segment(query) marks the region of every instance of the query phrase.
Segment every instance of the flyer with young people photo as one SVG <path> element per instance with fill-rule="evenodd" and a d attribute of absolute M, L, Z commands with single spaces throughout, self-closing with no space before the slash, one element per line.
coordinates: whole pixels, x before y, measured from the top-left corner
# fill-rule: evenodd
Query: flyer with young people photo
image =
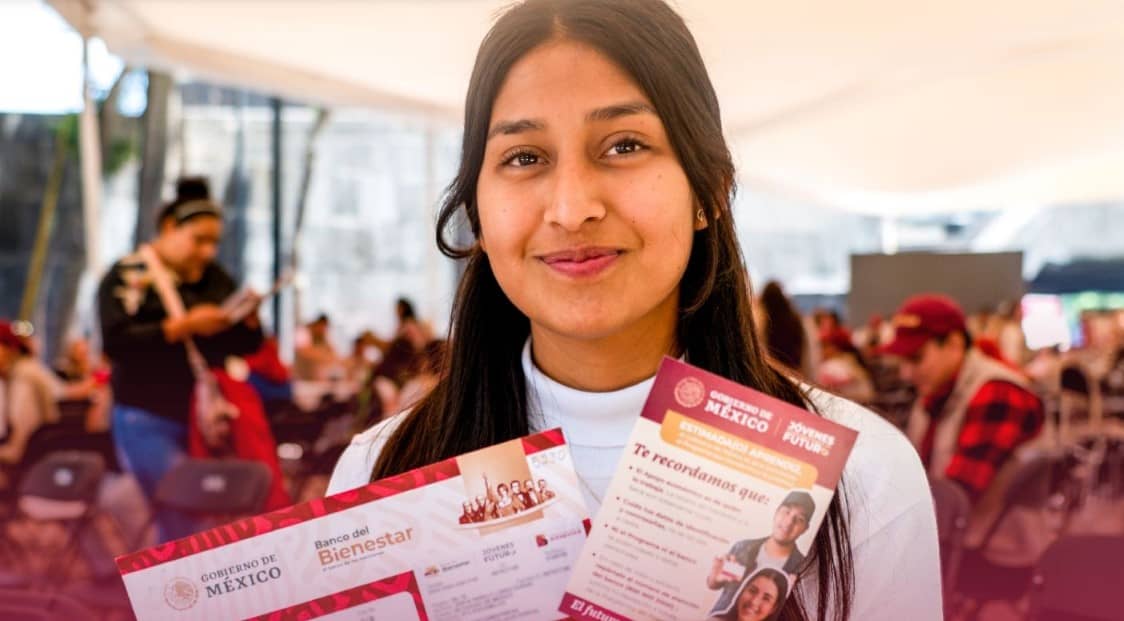
<path fill-rule="evenodd" d="M 857 434 L 820 416 L 678 361 L 665 358 L 598 514 L 558 610 L 574 619 L 604 621 L 639 619 L 761 621 L 772 619 L 790 592 L 828 507 Z"/>
<path fill-rule="evenodd" d="M 436 619 L 545 619 L 559 616 L 555 610 L 588 532 L 587 510 L 564 436 L 557 428 L 470 453 L 349 491 L 220 527 L 117 559 L 137 619 L 306 619 L 315 618 L 410 621 Z"/>

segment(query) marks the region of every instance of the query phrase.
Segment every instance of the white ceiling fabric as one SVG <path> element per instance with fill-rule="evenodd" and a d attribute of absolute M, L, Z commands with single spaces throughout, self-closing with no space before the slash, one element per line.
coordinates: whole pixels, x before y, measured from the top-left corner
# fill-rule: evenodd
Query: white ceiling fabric
<path fill-rule="evenodd" d="M 1124 3 L 1119 0 L 998 0 L 980 1 L 820 0 L 679 0 L 676 4 L 695 34 L 722 102 L 726 129 L 738 159 L 743 186 L 855 211 L 880 214 L 908 214 L 1124 198 Z M 490 0 L 227 0 L 218 3 L 184 0 L 48 0 L 82 33 L 103 38 L 111 50 L 132 62 L 188 72 L 197 77 L 255 88 L 300 100 L 324 104 L 404 107 L 457 121 L 477 45 L 504 3 Z"/>

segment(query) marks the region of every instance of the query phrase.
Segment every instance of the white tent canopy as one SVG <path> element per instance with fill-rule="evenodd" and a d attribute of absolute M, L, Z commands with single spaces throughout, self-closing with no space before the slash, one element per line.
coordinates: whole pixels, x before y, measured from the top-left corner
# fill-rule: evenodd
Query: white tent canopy
<path fill-rule="evenodd" d="M 859 212 L 896 214 L 1119 199 L 1124 197 L 1124 24 L 1124 3 L 1118 0 L 852 1 L 679 0 L 676 4 L 696 35 L 722 102 L 727 132 L 736 151 L 743 185 Z M 134 63 L 156 66 L 308 101 L 337 105 L 399 106 L 457 120 L 476 49 L 504 0 L 320 0 L 315 2 L 246 0 L 199 2 L 192 0 L 48 0 L 82 34 L 103 38 L 111 50 Z"/>

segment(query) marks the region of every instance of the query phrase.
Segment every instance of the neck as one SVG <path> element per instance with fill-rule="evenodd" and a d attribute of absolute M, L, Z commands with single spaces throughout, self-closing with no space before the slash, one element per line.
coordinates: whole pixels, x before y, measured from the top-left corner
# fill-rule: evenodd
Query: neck
<path fill-rule="evenodd" d="M 652 377 L 656 372 L 663 357 L 674 353 L 676 342 L 676 324 L 678 308 L 676 303 L 669 306 L 670 312 L 662 307 L 639 321 L 628 329 L 612 335 L 595 339 L 574 338 L 559 334 L 537 324 L 531 326 L 533 348 L 532 355 L 535 365 L 544 373 L 556 381 L 576 389 L 591 392 L 606 392 L 630 386 Z M 677 302 L 677 295 L 671 298 Z"/>
<path fill-rule="evenodd" d="M 783 544 L 770 537 L 764 544 L 767 554 L 776 558 L 784 558 L 790 555 L 794 547 L 794 543 Z"/>
<path fill-rule="evenodd" d="M 168 255 L 160 237 L 156 237 L 150 244 L 160 261 L 165 267 L 168 270 L 175 273 L 179 277 L 183 278 L 183 275 L 173 262 L 169 260 Z"/>

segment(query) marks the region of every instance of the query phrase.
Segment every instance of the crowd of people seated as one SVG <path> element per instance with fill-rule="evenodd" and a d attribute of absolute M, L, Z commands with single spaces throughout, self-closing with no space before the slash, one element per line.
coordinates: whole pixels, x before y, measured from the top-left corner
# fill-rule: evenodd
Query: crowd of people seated
<path fill-rule="evenodd" d="M 977 519 L 995 519 L 1007 472 L 1027 448 L 1066 448 L 1074 466 L 1073 447 L 1096 449 L 1089 439 L 1117 432 L 1112 424 L 1124 422 L 1124 325 L 1119 312 L 1089 317 L 1085 345 L 1062 353 L 1058 348 L 1027 352 L 1016 313 L 966 315 L 954 300 L 935 294 L 910 298 L 889 318 L 876 317 L 852 333 L 834 310 L 821 309 L 807 315 L 799 313 L 776 282 L 768 284 L 757 301 L 760 336 L 775 362 L 805 382 L 866 405 L 895 423 L 914 444 L 932 479 L 951 481 L 964 492 Z M 271 428 L 270 451 L 285 445 L 302 447 L 296 456 L 279 450 L 289 503 L 321 494 L 332 465 L 351 435 L 413 405 L 439 381 L 446 346 L 419 317 L 408 299 L 398 299 L 396 331 L 385 339 L 366 329 L 352 338 L 350 351 L 342 354 L 333 343 L 331 318 L 324 313 L 300 328 L 293 365 L 284 364 L 274 337 L 261 338 L 256 349 L 224 365 L 231 377 L 253 388 Z M 43 457 L 34 439 L 61 428 L 86 437 L 112 460 L 124 455 L 111 436 L 113 364 L 103 356 L 93 354 L 86 338 L 68 340 L 53 369 L 37 356 L 38 342 L 24 323 L 0 321 L 0 473 L 9 498 L 26 459 Z M 536 507 L 553 496 L 545 481 L 517 480 L 495 484 L 484 479 L 487 492 L 464 501 L 458 521 L 466 525 L 513 516 Z M 1092 498 L 1069 481 L 1054 484 L 1074 516 Z M 993 561 L 968 555 L 962 572 L 985 584 Z M 143 490 L 125 504 L 144 506 Z M 159 530 L 138 541 L 155 542 L 164 536 Z M 1029 583 L 1034 562 L 1028 562 L 1023 577 Z M 138 540 L 126 532 L 118 542 Z M 106 505 L 121 501 L 119 491 Z M 1100 459 L 1112 451 L 1101 446 Z M 107 514 L 122 512 L 107 505 Z"/>
<path fill-rule="evenodd" d="M 775 283 L 768 284 L 759 299 L 761 336 L 775 359 L 804 381 L 865 405 L 896 424 L 913 442 L 934 486 L 948 483 L 963 496 L 968 515 L 960 543 L 964 548 L 963 559 L 948 580 L 949 600 L 946 605 L 949 618 L 973 618 L 988 601 L 1000 600 L 1011 607 L 1015 619 L 1026 606 L 1038 562 L 1049 546 L 1065 535 L 1096 534 L 1124 537 L 1124 368 L 1124 310 L 1085 312 L 1078 346 L 1064 350 L 1057 346 L 1028 351 L 1016 304 L 967 315 L 955 300 L 936 294 L 919 295 L 905 301 L 890 318 L 875 317 L 853 333 L 844 327 L 837 311 L 822 308 L 803 317 Z M 1034 480 L 1035 464 L 1048 464 Z"/>

